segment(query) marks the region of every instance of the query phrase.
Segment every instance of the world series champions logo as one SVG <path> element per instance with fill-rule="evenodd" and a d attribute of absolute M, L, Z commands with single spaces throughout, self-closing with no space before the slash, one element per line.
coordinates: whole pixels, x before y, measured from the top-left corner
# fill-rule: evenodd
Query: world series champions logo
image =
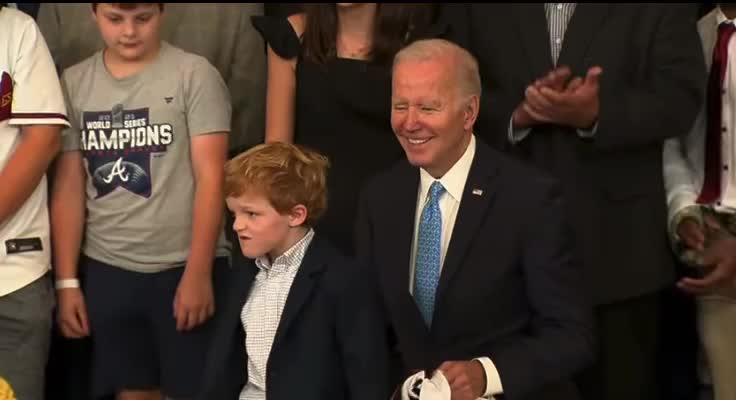
<path fill-rule="evenodd" d="M 153 153 L 165 153 L 174 140 L 172 124 L 164 123 L 151 123 L 148 108 L 132 109 L 125 109 L 123 105 L 117 104 L 109 111 L 85 111 L 82 116 L 81 145 L 84 156 L 88 163 L 88 168 L 98 199 L 111 193 L 118 187 L 145 198 L 150 198 L 152 189 L 151 158 Z"/>

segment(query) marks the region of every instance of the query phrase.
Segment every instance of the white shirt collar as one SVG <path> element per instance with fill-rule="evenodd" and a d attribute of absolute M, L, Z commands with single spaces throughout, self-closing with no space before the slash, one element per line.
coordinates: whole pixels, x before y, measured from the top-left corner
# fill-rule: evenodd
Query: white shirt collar
<path fill-rule="evenodd" d="M 461 157 L 439 180 L 442 185 L 450 196 L 458 202 L 461 201 L 466 181 L 474 158 L 476 147 L 476 141 L 474 135 L 471 134 L 471 139 L 464 153 Z M 437 180 L 433 177 L 425 170 L 420 167 L 420 189 L 422 195 L 426 195 L 432 183 Z"/>
<path fill-rule="evenodd" d="M 302 261 L 307 249 L 313 238 L 315 233 L 311 227 L 307 233 L 307 234 L 284 253 L 276 258 L 272 264 L 267 256 L 256 257 L 255 263 L 259 270 L 264 271 L 285 272 L 294 268 L 298 268 Z"/>

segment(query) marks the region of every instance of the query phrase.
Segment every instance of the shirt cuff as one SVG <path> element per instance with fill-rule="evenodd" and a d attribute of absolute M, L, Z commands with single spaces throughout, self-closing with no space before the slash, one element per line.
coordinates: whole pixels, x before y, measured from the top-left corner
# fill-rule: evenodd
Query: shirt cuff
<path fill-rule="evenodd" d="M 589 139 L 594 137 L 597 131 L 598 125 L 598 121 L 596 121 L 594 125 L 589 129 L 577 129 L 578 134 L 580 138 Z"/>
<path fill-rule="evenodd" d="M 508 134 L 508 138 L 511 143 L 515 144 L 522 141 L 531 132 L 531 128 L 527 128 L 515 129 L 513 125 L 513 116 L 509 119 Z"/>
<path fill-rule="evenodd" d="M 499 374 L 495 366 L 491 360 L 487 357 L 483 357 L 479 358 L 475 358 L 474 361 L 479 361 L 483 367 L 485 372 L 486 380 L 486 389 L 483 395 L 483 398 L 488 399 L 493 399 L 495 395 L 499 395 L 503 394 L 503 389 Z"/>
<path fill-rule="evenodd" d="M 674 242 L 680 242 L 681 240 L 677 232 L 679 225 L 684 219 L 688 218 L 692 218 L 696 220 L 699 224 L 703 224 L 703 217 L 700 205 L 691 205 L 693 206 L 688 206 L 676 213 L 672 220 L 672 234 Z"/>

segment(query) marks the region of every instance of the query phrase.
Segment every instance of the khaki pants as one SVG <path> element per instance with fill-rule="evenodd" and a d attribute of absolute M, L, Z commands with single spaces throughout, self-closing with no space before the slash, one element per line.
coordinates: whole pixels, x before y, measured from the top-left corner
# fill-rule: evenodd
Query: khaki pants
<path fill-rule="evenodd" d="M 706 383 L 712 383 L 714 396 L 714 400 L 736 400 L 736 281 L 730 285 L 718 289 L 711 293 L 697 297 L 697 319 L 699 335 L 703 352 L 701 356 L 701 379 Z M 736 214 L 720 213 L 709 207 L 700 207 L 704 218 L 704 231 L 706 238 L 706 247 L 722 238 L 736 236 Z M 698 268 L 700 256 L 696 251 L 681 246 L 675 249 L 681 260 L 687 265 Z"/>
<path fill-rule="evenodd" d="M 703 361 L 713 387 L 714 400 L 736 400 L 736 286 L 724 289 L 712 294 L 700 296 L 697 300 L 698 316 L 697 314 L 699 336 L 704 350 Z"/>

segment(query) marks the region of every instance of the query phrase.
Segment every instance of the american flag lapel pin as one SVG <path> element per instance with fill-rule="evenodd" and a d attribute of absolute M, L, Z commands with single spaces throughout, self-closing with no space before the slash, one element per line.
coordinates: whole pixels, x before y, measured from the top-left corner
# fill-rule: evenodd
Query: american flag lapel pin
<path fill-rule="evenodd" d="M 477 189 L 473 189 L 472 194 L 478 196 L 482 196 L 483 192 L 483 190 L 479 189 L 475 188 Z"/>

